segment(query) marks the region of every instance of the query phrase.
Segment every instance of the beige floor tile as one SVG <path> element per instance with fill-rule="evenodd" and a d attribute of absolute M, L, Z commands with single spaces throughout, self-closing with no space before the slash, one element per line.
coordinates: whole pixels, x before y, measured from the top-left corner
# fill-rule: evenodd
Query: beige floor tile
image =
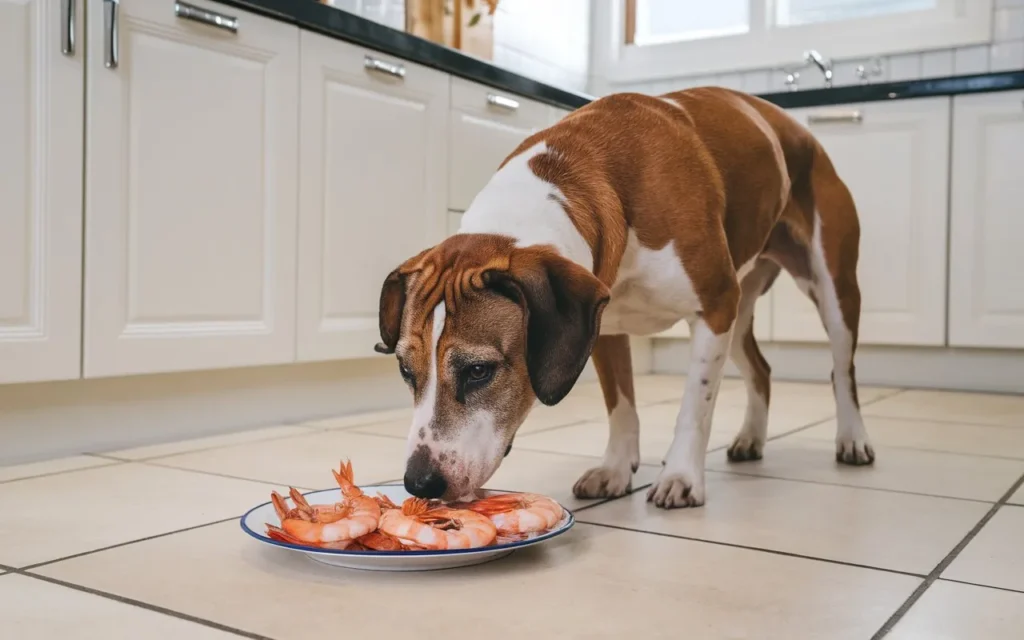
<path fill-rule="evenodd" d="M 288 485 L 311 489 L 331 488 L 337 486 L 331 473 L 343 459 L 351 459 L 356 482 L 360 484 L 371 484 L 403 477 L 406 458 L 406 445 L 403 440 L 355 433 L 343 430 L 332 430 L 275 440 L 254 442 L 228 447 L 161 458 L 159 463 L 171 467 L 223 474 L 266 482 L 282 487 Z"/>
<path fill-rule="evenodd" d="M 525 434 L 516 440 L 518 445 L 532 449 L 593 456 L 603 456 L 608 436 L 607 422 L 603 420 L 587 422 L 533 434 Z M 660 465 L 673 439 L 675 422 L 679 409 L 678 403 L 662 403 L 639 408 L 641 461 L 646 463 Z M 788 408 L 774 407 L 770 411 L 768 432 L 770 436 L 779 435 L 830 416 L 814 406 L 797 404 Z M 741 428 L 745 413 L 745 407 L 722 403 L 716 406 L 709 444 L 709 451 L 728 446 Z"/>
<path fill-rule="evenodd" d="M 595 500 L 577 500 L 572 493 L 572 488 L 576 481 L 585 471 L 599 464 L 600 460 L 584 457 L 527 451 L 514 449 L 485 486 L 490 488 L 539 493 L 552 497 L 569 509 L 573 509 L 596 502 Z M 642 465 L 633 477 L 633 488 L 642 486 L 652 481 L 660 471 L 660 467 Z"/>
<path fill-rule="evenodd" d="M 1003 506 L 957 557 L 941 576 L 945 578 L 995 587 L 1024 591 L 1024 507 Z"/>
<path fill-rule="evenodd" d="M 867 415 L 955 422 L 971 424 L 983 424 L 1019 427 L 1024 428 L 1024 395 L 1001 395 L 936 391 L 909 390 L 865 407 L 863 412 Z"/>
<path fill-rule="evenodd" d="M 0 466 L 0 483 L 39 476 L 117 464 L 116 462 L 90 456 L 71 456 L 44 461 L 8 466 Z"/>
<path fill-rule="evenodd" d="M 867 430 L 873 444 L 877 446 L 910 448 L 970 455 L 985 455 L 1024 459 L 1024 430 L 1001 426 L 977 425 L 910 419 L 891 418 L 865 415 L 864 419 Z M 833 420 L 799 433 L 801 437 L 834 441 L 836 425 Z"/>
<path fill-rule="evenodd" d="M 310 428 L 291 425 L 282 425 L 248 430 L 200 438 L 107 452 L 108 455 L 118 458 L 132 460 L 150 459 L 194 451 L 210 449 L 265 440 L 270 440 L 312 433 Z"/>
<path fill-rule="evenodd" d="M 829 638 L 859 640 L 870 636 L 919 582 L 915 578 L 731 548 L 580 525 L 563 537 L 492 563 L 467 569 L 406 574 L 385 574 L 332 569 L 278 549 L 263 547 L 245 538 L 235 523 L 226 523 L 44 567 L 40 572 L 284 640 L 320 639 L 333 636 L 397 638 L 413 633 L 419 637 L 558 638 L 612 638 L 749 637 L 753 629 L 759 639 Z"/>
<path fill-rule="evenodd" d="M 876 463 L 871 466 L 855 467 L 835 463 L 835 445 L 831 441 L 802 438 L 797 434 L 768 442 L 763 460 L 738 464 L 730 463 L 722 457 L 712 456 L 708 461 L 708 468 L 723 471 L 799 480 L 990 501 L 996 502 L 1024 472 L 1024 460 L 1010 460 L 893 448 L 876 448 Z"/>
<path fill-rule="evenodd" d="M 597 506 L 581 514 L 581 520 L 760 548 L 902 571 L 926 574 L 953 548 L 989 508 L 988 504 L 963 501 L 709 472 L 706 506 L 690 510 L 661 510 L 646 502 L 646 492 L 637 492 L 633 497 Z"/>
<path fill-rule="evenodd" d="M 895 626 L 886 638 L 890 640 L 1019 640 L 1024 623 L 1024 594 L 940 581 L 934 583 Z"/>
<path fill-rule="evenodd" d="M 99 640 L 173 639 L 186 638 L 199 640 L 230 639 L 238 636 L 146 609 L 32 578 L 11 574 L 0 578 L 0 636 L 23 640 L 58 638 L 94 639 Z"/>
<path fill-rule="evenodd" d="M 397 409 L 332 417 L 301 423 L 305 426 L 320 429 L 342 429 L 376 423 L 395 421 L 404 421 L 408 426 L 412 416 L 412 406 L 410 401 L 409 406 Z"/>
<path fill-rule="evenodd" d="M 267 500 L 271 486 L 250 482 L 140 464 L 126 463 L 0 485 L 0 500 L 4 515 L 0 523 L 0 563 L 12 566 L 23 566 L 242 514 L 250 507 Z"/>

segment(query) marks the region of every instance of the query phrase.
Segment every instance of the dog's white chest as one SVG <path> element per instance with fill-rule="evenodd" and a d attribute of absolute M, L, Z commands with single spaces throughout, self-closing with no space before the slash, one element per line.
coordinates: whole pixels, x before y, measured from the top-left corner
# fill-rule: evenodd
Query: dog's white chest
<path fill-rule="evenodd" d="M 672 243 L 660 249 L 655 250 L 642 247 L 636 237 L 634 232 L 630 231 L 625 252 L 615 281 L 611 289 L 611 299 L 602 317 L 601 334 L 615 334 L 650 335 L 668 329 L 684 318 L 690 319 L 700 308 L 700 303 L 690 279 L 686 273 Z"/>

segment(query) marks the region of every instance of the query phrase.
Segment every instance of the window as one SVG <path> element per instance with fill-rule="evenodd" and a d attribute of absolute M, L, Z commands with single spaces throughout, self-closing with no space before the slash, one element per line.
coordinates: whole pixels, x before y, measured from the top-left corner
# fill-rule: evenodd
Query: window
<path fill-rule="evenodd" d="M 605 76 L 612 83 L 768 68 L 794 68 L 803 65 L 803 52 L 814 48 L 833 60 L 862 60 L 869 57 L 986 44 L 990 41 L 993 0 L 604 0 L 594 3 L 596 43 L 593 72 Z"/>
<path fill-rule="evenodd" d="M 636 27 L 633 36 L 633 43 L 641 46 L 662 43 L 744 33 L 749 30 L 750 0 L 719 0 L 713 3 L 706 0 L 636 0 Z"/>
<path fill-rule="evenodd" d="M 778 0 L 776 4 L 775 23 L 780 26 L 787 26 L 830 22 L 920 11 L 934 10 L 937 5 L 937 0 Z"/>

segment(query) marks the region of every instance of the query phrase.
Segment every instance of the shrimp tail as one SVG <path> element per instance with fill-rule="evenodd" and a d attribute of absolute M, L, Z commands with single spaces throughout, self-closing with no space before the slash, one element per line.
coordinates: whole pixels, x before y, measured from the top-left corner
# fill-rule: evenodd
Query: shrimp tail
<path fill-rule="evenodd" d="M 340 463 L 338 471 L 333 471 L 334 477 L 344 496 L 351 498 L 363 495 L 363 492 L 355 484 L 351 461 L 349 460 Z"/>
<path fill-rule="evenodd" d="M 298 510 L 308 515 L 312 513 L 312 509 L 305 497 L 295 488 L 291 487 L 289 491 L 289 495 L 295 504 Z"/>
<path fill-rule="evenodd" d="M 271 495 L 272 502 L 276 512 L 280 520 L 283 521 L 287 518 L 289 509 L 288 510 L 286 499 L 275 491 Z"/>

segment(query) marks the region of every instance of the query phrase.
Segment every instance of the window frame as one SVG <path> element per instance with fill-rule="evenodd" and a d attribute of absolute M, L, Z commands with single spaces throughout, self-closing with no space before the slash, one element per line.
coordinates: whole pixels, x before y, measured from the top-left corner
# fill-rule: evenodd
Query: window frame
<path fill-rule="evenodd" d="M 802 54 L 806 49 L 817 49 L 823 56 L 835 60 L 854 59 L 986 44 L 991 42 L 993 0 L 938 0 L 938 7 L 932 10 L 794 26 L 769 26 L 775 11 L 775 0 L 750 0 L 750 30 L 742 34 L 637 46 L 633 42 L 636 20 L 636 0 L 611 0 L 608 4 L 610 11 L 594 11 L 594 72 L 615 84 L 770 68 L 796 68 L 803 65 Z"/>

